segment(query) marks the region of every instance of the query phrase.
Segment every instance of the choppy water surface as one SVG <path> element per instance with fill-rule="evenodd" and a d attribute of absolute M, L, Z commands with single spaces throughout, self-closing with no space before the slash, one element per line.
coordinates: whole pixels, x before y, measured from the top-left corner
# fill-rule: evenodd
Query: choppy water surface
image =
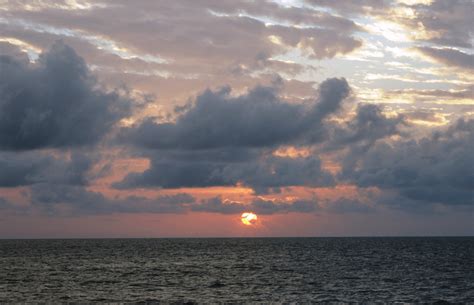
<path fill-rule="evenodd" d="M 96 240 L 0 240 L 0 302 L 17 301 L 53 301 L 60 302 L 93 301 L 152 302 L 156 301 L 175 302 L 226 302 L 279 301 L 283 302 L 328 301 L 439 302 L 474 302 L 474 238 L 283 238 L 279 239 L 120 239 Z"/>

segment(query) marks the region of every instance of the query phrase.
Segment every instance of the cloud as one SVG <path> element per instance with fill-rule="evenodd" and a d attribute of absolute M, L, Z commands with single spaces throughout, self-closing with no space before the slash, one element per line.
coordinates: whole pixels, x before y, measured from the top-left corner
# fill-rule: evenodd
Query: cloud
<path fill-rule="evenodd" d="M 334 185 L 335 182 L 331 174 L 323 169 L 321 161 L 317 156 L 313 155 L 306 157 L 288 158 L 290 157 L 278 157 L 270 156 L 261 158 L 257 161 L 249 163 L 232 165 L 223 170 L 224 175 L 234 177 L 235 181 L 239 182 L 254 189 L 258 193 L 265 193 L 271 190 L 278 191 L 281 187 L 293 186 L 322 187 Z"/>
<path fill-rule="evenodd" d="M 259 214 L 265 214 L 286 213 L 295 212 L 304 213 L 308 213 L 315 212 L 319 210 L 319 206 L 315 200 L 297 200 L 293 202 L 266 200 L 260 198 L 252 202 L 252 210 Z"/>
<path fill-rule="evenodd" d="M 321 29 L 316 26 L 311 28 L 301 29 L 293 27 L 275 25 L 268 28 L 273 29 L 268 35 L 278 37 L 283 46 L 290 46 L 294 48 L 300 48 L 309 53 L 310 56 L 317 59 L 332 58 L 339 54 L 346 54 L 362 46 L 362 42 L 361 41 L 351 37 L 347 37 L 346 33 L 340 31 L 329 29 Z"/>
<path fill-rule="evenodd" d="M 356 199 L 348 198 L 343 197 L 327 203 L 324 209 L 329 212 L 336 213 L 369 213 L 375 211 L 374 207 L 371 206 Z"/>
<path fill-rule="evenodd" d="M 138 196 L 130 196 L 123 198 L 107 198 L 101 193 L 90 191 L 82 186 L 77 186 L 53 184 L 44 185 L 42 184 L 37 184 L 31 187 L 30 203 L 33 209 L 45 214 L 69 216 L 110 214 L 119 213 L 183 213 L 188 210 L 187 205 L 195 202 L 195 198 L 188 194 L 182 193 L 171 195 L 162 195 L 151 199 Z"/>
<path fill-rule="evenodd" d="M 320 125 L 322 120 L 339 109 L 343 100 L 350 95 L 350 87 L 345 79 L 331 78 L 324 81 L 319 88 L 319 98 L 311 105 L 291 104 L 280 100 L 273 87 L 256 87 L 246 94 L 235 97 L 230 95 L 231 91 L 229 87 L 216 91 L 207 90 L 196 98 L 194 106 L 184 113 L 173 123 L 156 123 L 153 119 L 149 119 L 135 127 L 125 129 L 122 134 L 122 140 L 130 142 L 137 146 L 154 149 L 209 149 L 225 147 L 265 147 L 292 142 L 300 138 Z"/>
<path fill-rule="evenodd" d="M 293 201 L 289 201 L 278 199 L 265 199 L 258 197 L 251 201 L 246 203 L 229 200 L 224 200 L 220 197 L 214 197 L 192 205 L 191 206 L 192 211 L 228 214 L 238 214 L 247 211 L 251 211 L 259 215 L 267 215 L 287 213 L 316 213 L 320 212 L 343 213 L 365 213 L 372 212 L 374 209 L 370 206 L 357 200 L 345 198 L 338 199 L 324 205 L 320 205 L 320 201 L 316 198 L 306 199 L 300 199 Z"/>
<path fill-rule="evenodd" d="M 469 111 L 439 106 L 422 112 L 417 105 L 449 99 L 466 99 L 472 96 L 472 90 L 446 90 L 469 82 L 460 71 L 448 76 L 449 69 L 412 61 L 402 51 L 396 54 L 387 51 L 393 47 L 379 32 L 361 33 L 372 25 L 380 30 L 407 29 L 414 41 L 405 41 L 404 47 L 420 46 L 419 51 L 445 65 L 472 70 L 470 49 L 472 42 L 472 1 L 424 1 L 430 5 L 405 5 L 410 1 L 360 0 L 350 1 L 308 0 L 295 2 L 238 0 L 230 2 L 210 0 L 180 1 L 133 1 L 114 0 L 82 8 L 66 3 L 15 1 L 5 4 L 1 21 L 3 39 L 14 44 L 3 43 L 2 53 L 13 55 L 2 58 L 1 71 L 8 71 L 0 81 L 0 188 L 0 208 L 59 216 L 104 215 L 118 213 L 174 213 L 203 212 L 237 214 L 249 209 L 263 215 L 283 213 L 365 213 L 387 207 L 462 207 L 472 198 L 471 151 L 467 121 L 446 131 L 419 139 L 426 128 L 409 129 L 410 134 L 403 134 L 405 121 L 448 122 L 437 118 L 434 112 L 443 111 L 451 121 L 459 113 L 467 117 Z M 360 104 L 354 114 L 342 112 L 351 90 L 344 79 L 331 79 L 322 83 L 316 98 L 308 99 L 321 77 L 345 71 L 368 99 L 376 99 L 379 94 L 356 79 L 368 69 L 380 70 L 386 67 L 386 75 L 395 73 L 421 82 L 382 81 L 384 88 L 412 88 L 413 98 L 400 97 L 396 100 L 413 100 L 415 104 L 380 106 Z M 121 130 L 119 145 L 109 148 L 108 136 L 114 137 L 114 125 L 129 114 L 129 101 L 115 92 L 106 91 L 87 69 L 88 65 L 109 85 L 126 82 L 137 91 L 157 92 L 156 100 L 130 121 L 138 124 Z M 187 194 L 142 197 L 143 187 L 150 188 L 144 193 L 156 193 L 162 188 L 236 186 L 254 189 L 254 195 L 271 194 L 272 200 L 255 195 L 243 202 L 224 199 L 228 188 L 221 197 L 199 200 Z M 87 59 L 87 65 L 67 47 L 54 47 L 35 63 L 27 63 L 26 52 L 32 60 L 56 38 L 62 38 Z M 137 156 L 149 160 L 150 168 L 127 176 L 114 186 L 127 191 L 110 190 L 108 183 L 142 166 L 129 159 Z M 275 72 L 292 81 L 293 89 L 259 86 L 270 82 Z M 100 161 L 114 164 L 109 174 L 98 181 L 94 175 Z M 195 94 L 193 102 L 164 119 L 160 115 Z M 363 44 L 367 46 L 362 53 L 344 57 Z M 312 192 L 330 197 L 304 199 Z M 383 110 L 390 109 L 391 113 L 403 111 L 403 116 L 386 115 Z M 332 197 L 347 194 L 356 195 L 340 199 Z M 226 84 L 230 87 L 220 90 L 214 89 Z M 420 90 L 424 88 L 440 88 L 444 90 Z M 378 195 L 364 196 L 369 190 Z M 134 22 L 109 22 L 118 19 Z M 394 20 L 405 26 L 389 24 Z M 254 88 L 243 94 L 243 88 Z"/>
<path fill-rule="evenodd" d="M 41 55 L 37 64 L 26 65 L 8 56 L 0 57 L 0 127 L 0 149 L 7 150 L 28 150 L 42 148 L 57 148 L 76 147 L 95 144 L 106 134 L 117 121 L 128 114 L 130 106 L 129 101 L 124 99 L 114 92 L 106 92 L 100 89 L 96 80 L 90 73 L 83 59 L 76 54 L 73 49 L 58 41 L 51 48 L 48 52 Z"/>
<path fill-rule="evenodd" d="M 363 29 L 355 22 L 339 15 L 312 9 L 307 6 L 294 6 L 280 5 L 272 1 L 255 2 L 243 0 L 228 2 L 209 0 L 189 1 L 183 0 L 171 1 L 134 1 L 133 5 L 126 0 L 102 1 L 99 7 L 92 9 L 63 9 L 69 5 L 55 1 L 44 1 L 40 3 L 10 2 L 4 5 L 9 14 L 1 20 L 6 35 L 19 38 L 41 49 L 56 39 L 65 39 L 77 48 L 81 48 L 81 54 L 86 54 L 90 63 L 98 67 L 104 77 L 126 79 L 131 83 L 138 79 L 137 84 L 142 86 L 154 75 L 158 80 L 173 78 L 173 85 L 180 80 L 179 89 L 194 81 L 194 88 L 231 83 L 239 73 L 229 75 L 230 70 L 243 71 L 238 82 L 248 82 L 249 77 L 260 79 L 265 78 L 252 72 L 266 73 L 293 73 L 301 64 L 270 60 L 259 61 L 255 59 L 262 53 L 268 59 L 287 53 L 289 49 L 303 50 L 306 55 L 319 59 L 330 58 L 351 52 L 362 45 L 362 41 L 355 35 Z M 134 21 L 127 24 L 112 22 L 117 19 Z M 270 37 L 279 38 L 283 43 L 275 43 Z M 160 88 L 170 90 L 169 86 L 159 84 Z M 149 87 L 154 89 L 158 85 L 154 84 Z"/>
<path fill-rule="evenodd" d="M 332 78 L 326 80 L 320 84 L 316 101 L 308 105 L 286 103 L 276 95 L 275 88 L 265 87 L 257 87 L 245 94 L 238 96 L 231 96 L 228 87 L 216 92 L 208 90 L 197 97 L 194 105 L 180 116 L 172 123 L 157 123 L 149 119 L 138 125 L 124 130 L 121 135 L 121 141 L 132 143 L 139 149 L 145 149 L 144 154 L 150 157 L 151 167 L 142 173 L 132 173 L 121 182 L 114 185 L 119 188 L 152 187 L 174 188 L 183 187 L 228 186 L 241 183 L 252 188 L 258 192 L 265 192 L 287 186 L 303 185 L 310 186 L 328 186 L 334 183 L 332 176 L 321 168 L 321 162 L 317 156 L 293 158 L 272 156 L 271 151 L 283 144 L 314 144 L 324 139 L 324 119 L 341 109 L 341 103 L 350 95 L 350 87 L 345 79 Z"/>
<path fill-rule="evenodd" d="M 342 2 L 327 0 L 304 0 L 309 4 L 317 6 L 326 7 L 330 8 L 339 12 L 347 15 L 354 14 L 377 12 L 388 9 L 392 1 L 380 0 L 354 0 L 347 2 Z"/>
<path fill-rule="evenodd" d="M 321 168 L 321 162 L 317 156 L 302 157 L 296 158 L 278 157 L 270 155 L 263 156 L 260 152 L 256 155 L 244 150 L 243 154 L 248 154 L 249 159 L 226 159 L 226 154 L 231 155 L 239 153 L 234 151 L 212 152 L 203 159 L 196 153 L 185 154 L 178 157 L 157 153 L 157 157 L 151 159 L 150 168 L 143 172 L 130 174 L 121 182 L 114 184 L 114 187 L 121 189 L 144 187 L 178 188 L 183 187 L 233 186 L 239 183 L 252 188 L 258 193 L 266 193 L 270 191 L 278 191 L 280 187 L 295 186 L 329 186 L 335 184 L 332 175 Z M 224 155 L 223 159 L 218 155 Z"/>
<path fill-rule="evenodd" d="M 445 48 L 418 47 L 415 49 L 419 51 L 423 54 L 435 60 L 436 61 L 449 66 L 453 66 L 458 68 L 470 70 L 474 70 L 474 55 L 462 52 L 455 49 Z"/>
<path fill-rule="evenodd" d="M 152 198 L 147 198 L 139 196 L 129 196 L 121 198 L 109 198 L 100 193 L 87 190 L 84 186 L 64 185 L 51 185 L 37 184 L 32 186 L 29 195 L 29 206 L 21 205 L 16 205 L 0 196 L 0 210 L 26 214 L 33 212 L 51 216 L 66 216 L 103 215 L 122 213 L 143 213 L 178 214 L 192 212 L 203 212 L 225 214 L 239 214 L 245 211 L 252 211 L 260 215 L 266 215 L 295 212 L 300 213 L 308 213 L 320 211 L 320 207 L 315 199 L 290 201 L 256 198 L 249 202 L 240 202 L 228 200 L 223 200 L 221 196 L 199 200 L 188 194 L 184 193 L 178 193 L 171 195 L 163 195 Z"/>
<path fill-rule="evenodd" d="M 224 200 L 220 197 L 215 197 L 210 199 L 204 200 L 198 204 L 192 205 L 192 211 L 228 214 L 238 214 L 247 211 L 251 211 L 260 215 L 269 215 L 279 213 L 288 213 L 293 212 L 306 213 L 318 211 L 319 207 L 315 200 L 298 200 L 293 202 L 289 202 L 278 200 L 267 200 L 260 198 L 258 198 L 249 203 L 244 203 L 226 200 Z"/>
<path fill-rule="evenodd" d="M 14 187 L 30 185 L 38 183 L 64 184 L 75 185 L 86 185 L 89 183 L 87 173 L 91 168 L 95 159 L 90 155 L 78 152 L 74 152 L 69 156 L 54 156 L 45 152 L 35 151 L 33 152 L 12 153 L 10 152 L 0 152 L 0 187 Z"/>
<path fill-rule="evenodd" d="M 385 93 L 390 96 L 393 95 L 408 95 L 425 96 L 429 98 L 441 98 L 464 99 L 474 99 L 474 85 L 469 85 L 466 89 L 458 90 L 444 90 L 438 89 L 424 90 L 410 89 L 392 90 Z"/>
<path fill-rule="evenodd" d="M 429 137 L 425 137 L 419 140 L 405 140 L 392 143 L 382 142 L 376 144 L 363 154 L 355 155 L 348 154 L 347 158 L 355 159 L 350 162 L 345 162 L 346 166 L 342 175 L 343 180 L 355 184 L 360 187 L 377 187 L 384 191 L 395 192 L 408 203 L 417 204 L 474 205 L 474 163 L 472 157 L 474 150 L 474 120 L 466 120 L 460 119 L 446 130 L 435 132 Z M 403 206 L 403 201 L 397 203 Z"/>
<path fill-rule="evenodd" d="M 400 115 L 390 118 L 383 114 L 380 106 L 373 104 L 358 104 L 356 111 L 356 115 L 349 121 L 344 124 L 334 124 L 333 127 L 331 137 L 326 143 L 326 149 L 335 150 L 348 147 L 352 149 L 357 148 L 361 149 L 365 147 L 370 147 L 378 140 L 394 135 L 400 134 L 400 127 L 404 122 L 404 118 Z"/>
<path fill-rule="evenodd" d="M 473 29 L 472 12 L 474 8 L 473 2 L 469 0 L 423 0 L 419 1 L 405 0 L 396 1 L 372 0 L 351 1 L 351 5 L 340 4 L 336 2 L 324 0 L 306 0 L 312 2 L 323 2 L 325 6 L 333 7 L 338 10 L 347 14 L 351 14 L 353 12 L 369 14 L 380 20 L 392 21 L 404 27 L 412 40 L 419 43 L 443 47 L 471 48 L 473 39 Z M 343 8 L 336 8 L 339 6 Z"/>
<path fill-rule="evenodd" d="M 471 48 L 474 30 L 474 23 L 472 19 L 472 12 L 474 8 L 473 2 L 469 0 L 435 0 L 428 4 L 419 4 L 411 6 L 415 11 L 414 17 L 404 21 L 416 30 L 421 30 L 428 36 L 421 40 L 424 40 L 439 45 L 456 47 Z"/>

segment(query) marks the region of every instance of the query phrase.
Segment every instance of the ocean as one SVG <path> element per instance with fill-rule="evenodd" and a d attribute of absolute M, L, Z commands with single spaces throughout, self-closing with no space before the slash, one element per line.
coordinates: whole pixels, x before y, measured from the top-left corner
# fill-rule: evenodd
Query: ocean
<path fill-rule="evenodd" d="M 209 238 L 187 239 L 76 239 L 54 240 L 0 240 L 0 302 L 116 302 L 176 303 L 307 302 L 349 302 L 462 303 L 474 303 L 474 237 L 403 237 L 381 238 Z"/>

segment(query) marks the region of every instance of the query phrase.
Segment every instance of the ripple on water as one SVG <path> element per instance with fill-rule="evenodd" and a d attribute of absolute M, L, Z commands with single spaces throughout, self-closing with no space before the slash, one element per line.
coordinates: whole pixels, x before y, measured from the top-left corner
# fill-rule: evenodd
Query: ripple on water
<path fill-rule="evenodd" d="M 273 301 L 290 302 L 342 302 L 359 301 L 449 303 L 474 302 L 474 264 L 472 257 L 474 246 L 474 238 L 290 238 L 270 239 L 191 239 L 93 240 L 0 240 L 0 302 L 77 302 L 81 301 L 102 302 L 135 302 L 158 303 L 162 301 L 194 304 L 198 302 L 269 302 Z"/>

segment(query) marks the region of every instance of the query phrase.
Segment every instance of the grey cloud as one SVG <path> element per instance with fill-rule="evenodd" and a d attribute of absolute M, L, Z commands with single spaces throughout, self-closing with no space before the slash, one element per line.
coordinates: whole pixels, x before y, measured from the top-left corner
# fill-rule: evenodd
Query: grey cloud
<path fill-rule="evenodd" d="M 421 110 L 419 111 L 414 111 L 408 112 L 404 114 L 407 120 L 411 120 L 422 121 L 430 123 L 438 123 L 443 124 L 445 119 L 444 115 L 442 113 L 441 115 L 436 112 L 430 111 L 425 111 Z"/>
<path fill-rule="evenodd" d="M 41 10 L 27 10 L 20 4 L 11 9 L 5 27 L 25 28 L 28 32 L 35 32 L 39 35 L 49 31 L 55 35 L 62 37 L 68 36 L 72 39 L 86 41 L 85 35 L 95 33 L 101 38 L 107 37 L 112 42 L 136 54 L 136 59 L 146 61 L 144 54 L 161 56 L 170 61 L 166 67 L 172 71 L 178 70 L 193 74 L 198 70 L 204 74 L 219 75 L 219 71 L 228 71 L 221 67 L 241 65 L 252 68 L 256 55 L 262 53 L 272 56 L 286 52 L 286 47 L 269 41 L 268 36 L 282 36 L 294 46 L 301 42 L 305 44 L 317 58 L 333 57 L 337 54 L 350 52 L 362 44 L 352 34 L 361 30 L 353 21 L 342 17 L 304 7 L 291 7 L 281 6 L 271 1 L 260 1 L 256 3 L 249 1 L 235 1 L 229 2 L 206 0 L 204 1 L 134 1 L 133 5 L 126 1 L 104 1 L 105 5 L 102 9 L 78 10 L 57 9 L 53 4 Z M 274 19 L 279 26 L 267 26 L 265 19 Z M 103 53 L 112 52 L 104 43 L 101 49 Z M 100 45 L 100 41 L 89 39 L 90 44 Z M 133 22 L 110 22 L 117 19 L 124 20 L 133 20 Z M 293 24 L 302 24 L 306 27 L 293 28 Z M 21 21 L 14 26 L 12 21 Z M 29 27 L 24 25 L 30 23 Z"/>
<path fill-rule="evenodd" d="M 83 186 L 37 184 L 31 187 L 29 199 L 29 206 L 16 205 L 0 196 L 0 210 L 15 213 L 27 214 L 33 212 L 51 216 L 73 216 L 96 215 L 105 215 L 121 213 L 162 213 L 182 214 L 190 211 L 225 214 L 239 214 L 245 211 L 252 211 L 260 215 L 295 212 L 300 213 L 306 213 L 317 212 L 322 210 L 315 199 L 301 200 L 290 202 L 282 200 L 273 200 L 258 198 L 246 203 L 224 200 L 220 197 L 199 200 L 185 193 L 179 193 L 171 195 L 163 195 L 152 198 L 148 198 L 137 196 L 130 196 L 122 198 L 108 198 L 100 193 L 86 190 Z"/>
<path fill-rule="evenodd" d="M 251 77 L 255 71 L 270 73 L 273 71 L 278 71 L 278 73 L 285 73 L 289 75 L 295 75 L 304 70 L 306 68 L 302 65 L 297 63 L 292 62 L 288 62 L 277 60 L 271 58 L 272 56 L 266 53 L 260 52 L 255 57 L 253 61 L 248 65 L 242 64 L 238 59 L 232 64 L 228 67 L 228 72 L 233 76 L 240 76 Z"/>
<path fill-rule="evenodd" d="M 192 205 L 191 208 L 194 211 L 227 214 L 237 214 L 246 211 L 251 211 L 259 215 L 267 215 L 287 213 L 316 213 L 321 212 L 344 213 L 369 213 L 374 211 L 374 208 L 357 200 L 345 198 L 338 199 L 324 205 L 321 205 L 317 198 L 307 199 L 302 199 L 294 201 L 274 200 L 260 198 L 258 197 L 247 203 L 239 202 L 228 200 L 224 200 L 220 197 L 214 197 Z"/>
<path fill-rule="evenodd" d="M 362 42 L 354 38 L 349 38 L 342 33 L 336 30 L 314 28 L 300 29 L 292 27 L 276 26 L 270 26 L 273 30 L 272 34 L 280 37 L 285 44 L 294 47 L 298 45 L 311 50 L 311 56 L 318 59 L 331 58 L 339 54 L 346 54 L 362 46 Z"/>
<path fill-rule="evenodd" d="M 432 97 L 436 98 L 437 97 L 455 98 L 468 99 L 474 99 L 474 85 L 470 85 L 466 89 L 456 90 L 443 90 L 439 89 L 425 90 L 407 89 L 399 90 L 393 90 L 386 93 L 388 95 L 401 95 L 405 94 Z"/>
<path fill-rule="evenodd" d="M 330 7 L 346 14 L 351 14 L 352 12 L 372 14 L 382 19 L 387 19 L 398 23 L 404 26 L 410 32 L 413 40 L 426 44 L 445 47 L 449 47 L 472 48 L 474 22 L 472 18 L 472 13 L 474 10 L 474 3 L 470 0 L 439 0 L 429 1 L 424 3 L 416 2 L 412 4 L 389 0 L 370 0 L 350 1 L 349 5 L 338 1 L 320 0 L 307 0 L 308 2 L 319 3 L 324 6 Z M 399 9 L 409 12 L 408 14 L 400 13 Z"/>
<path fill-rule="evenodd" d="M 347 147 L 356 148 L 367 148 L 373 145 L 376 141 L 393 135 L 400 134 L 400 126 L 404 124 L 404 119 L 401 115 L 391 118 L 388 117 L 383 114 L 380 106 L 372 104 L 359 104 L 356 110 L 356 114 L 354 118 L 345 124 L 338 124 L 333 126 L 332 134 L 330 139 L 326 144 L 327 149 L 339 149 Z"/>
<path fill-rule="evenodd" d="M 87 173 L 91 168 L 95 158 L 79 152 L 72 153 L 70 157 L 54 156 L 47 153 L 34 151 L 34 152 L 11 153 L 7 152 L 0 153 L 0 187 L 13 187 L 29 185 L 40 183 L 48 183 L 78 185 L 84 185 L 88 184 L 88 180 Z"/>
<path fill-rule="evenodd" d="M 192 211 L 201 212 L 205 212 L 225 214 L 234 214 L 241 213 L 249 208 L 247 204 L 232 201 L 228 202 L 224 202 L 221 197 L 215 197 L 210 199 L 204 200 L 200 203 L 192 206 Z"/>
<path fill-rule="evenodd" d="M 104 136 L 117 121 L 129 113 L 130 102 L 122 98 L 115 92 L 105 92 L 101 90 L 95 78 L 90 74 L 84 61 L 72 49 L 60 42 L 56 42 L 48 53 L 42 54 L 36 65 L 28 66 L 8 56 L 0 57 L 0 116 L 0 149 L 9 150 L 27 150 L 41 148 L 55 148 L 74 147 L 95 144 Z"/>
<path fill-rule="evenodd" d="M 461 47 L 468 48 L 472 47 L 472 41 L 474 30 L 474 22 L 472 18 L 472 14 L 474 10 L 474 3 L 469 0 L 436 0 L 431 3 L 426 5 L 422 4 L 414 5 L 416 12 L 416 18 L 412 20 L 407 20 L 412 26 L 417 27 L 421 24 L 426 32 L 433 32 L 437 34 L 430 38 L 427 41 L 440 45 Z"/>
<path fill-rule="evenodd" d="M 121 137 L 123 142 L 132 142 L 139 149 L 148 149 L 144 153 L 151 161 L 151 167 L 142 173 L 132 173 L 114 186 L 120 188 L 149 187 L 176 188 L 181 187 L 230 186 L 242 183 L 252 188 L 258 193 L 264 193 L 287 186 L 327 186 L 335 184 L 332 176 L 321 168 L 321 162 L 317 156 L 293 158 L 272 156 L 270 151 L 283 144 L 314 144 L 324 139 L 324 119 L 341 108 L 341 103 L 350 95 L 350 89 L 345 79 L 332 78 L 320 83 L 318 100 L 308 105 L 286 103 L 278 98 L 274 88 L 257 87 L 246 94 L 235 97 L 231 96 L 228 88 L 215 92 L 209 90 L 198 96 L 194 105 L 179 116 L 175 123 L 156 123 L 149 119 L 137 126 L 124 130 Z"/>
<path fill-rule="evenodd" d="M 422 47 L 415 48 L 431 58 L 443 64 L 469 70 L 474 70 L 474 55 L 465 53 L 454 49 L 446 48 L 438 49 L 440 48 Z"/>
<path fill-rule="evenodd" d="M 342 17 L 318 10 L 309 9 L 308 7 L 299 7 L 287 5 L 282 5 L 272 1 L 265 1 L 253 2 L 249 1 L 235 2 L 231 5 L 228 3 L 220 1 L 210 1 L 207 0 L 200 2 L 204 5 L 217 12 L 236 15 L 244 12 L 248 15 L 256 17 L 262 17 L 271 18 L 281 22 L 289 22 L 292 24 L 304 25 L 309 26 L 314 25 L 336 30 L 340 32 L 345 32 L 349 33 L 359 29 L 355 22 L 351 20 Z"/>
<path fill-rule="evenodd" d="M 332 9 L 340 13 L 344 16 L 358 15 L 362 14 L 367 15 L 373 15 L 378 17 L 395 21 L 409 28 L 415 33 L 423 32 L 423 34 L 412 37 L 421 42 L 427 42 L 435 45 L 453 47 L 471 48 L 473 35 L 474 23 L 472 16 L 474 10 L 474 6 L 472 0 L 435 0 L 428 3 L 421 3 L 407 4 L 391 0 L 359 0 L 347 1 L 315 0 L 306 0 L 305 2 L 309 4 Z M 408 15 L 401 14 L 393 10 L 399 8 L 412 10 L 413 14 Z"/>
<path fill-rule="evenodd" d="M 297 104 L 290 104 L 280 100 L 277 95 L 274 88 L 264 87 L 256 87 L 247 94 L 236 97 L 230 96 L 230 89 L 226 88 L 216 92 L 208 90 L 197 97 L 195 105 L 179 117 L 175 123 L 156 123 L 150 119 L 135 127 L 123 131 L 122 140 L 129 141 L 138 146 L 155 149 L 204 149 L 224 147 L 263 147 L 292 142 L 317 128 L 325 117 L 339 109 L 343 100 L 350 94 L 350 88 L 345 79 L 326 79 L 319 87 L 319 96 L 316 102 L 308 107 Z"/>
<path fill-rule="evenodd" d="M 8 156 L 2 156 L 0 159 L 0 187 L 14 187 L 24 185 L 28 185 L 34 183 L 38 178 L 39 172 L 44 169 L 47 160 L 42 159 L 32 160 L 29 158 L 21 159 L 23 158 L 15 158 Z"/>
<path fill-rule="evenodd" d="M 223 201 L 221 197 L 215 197 L 210 199 L 204 200 L 198 204 L 192 205 L 192 210 L 194 211 L 215 213 L 228 214 L 234 214 L 241 213 L 245 211 L 251 211 L 256 213 L 259 215 L 269 215 L 279 213 L 286 213 L 295 212 L 304 213 L 315 212 L 319 210 L 319 206 L 315 200 L 299 200 L 292 202 L 287 202 L 279 200 L 274 201 L 258 198 L 249 203 L 244 203 L 232 201 Z"/>
<path fill-rule="evenodd" d="M 193 161 L 192 154 L 189 160 L 151 159 L 151 163 L 150 168 L 141 173 L 132 173 L 126 176 L 123 181 L 114 184 L 113 186 L 119 189 L 123 189 L 141 187 L 160 187 L 165 188 L 196 187 L 219 186 L 235 185 L 238 182 L 231 177 L 225 177 L 222 172 L 226 166 L 226 162 L 210 161 Z"/>
<path fill-rule="evenodd" d="M 352 182 L 361 187 L 369 187 L 374 186 L 383 190 L 397 193 L 408 202 L 420 204 L 472 205 L 474 204 L 474 164 L 473 160 L 474 144 L 474 121 L 461 119 L 448 129 L 444 131 L 434 132 L 432 136 L 423 138 L 419 140 L 399 141 L 393 144 L 381 142 L 373 146 L 364 155 L 348 156 L 348 158 L 355 158 L 357 162 L 347 162 L 353 166 L 346 167 L 343 172 L 343 180 Z"/>
<path fill-rule="evenodd" d="M 374 212 L 375 208 L 364 203 L 359 200 L 355 199 L 347 198 L 342 198 L 332 201 L 326 203 L 325 210 L 329 212 L 345 214 L 343 213 L 367 213 Z"/>
<path fill-rule="evenodd" d="M 11 44 L 7 42 L 0 41 L 0 55 L 4 55 L 9 56 L 23 63 L 28 63 L 29 61 L 28 55 L 21 50 L 18 46 Z"/>
<path fill-rule="evenodd" d="M 298 200 L 290 203 L 279 201 L 275 201 L 260 199 L 251 202 L 252 210 L 259 214 L 265 214 L 286 213 L 295 212 L 306 213 L 315 212 L 319 210 L 319 206 L 315 200 Z"/>
<path fill-rule="evenodd" d="M 329 78 L 322 82 L 319 87 L 319 98 L 317 103 L 315 107 L 314 113 L 316 118 L 321 119 L 327 115 L 335 112 L 340 108 L 342 101 L 349 96 L 351 90 L 347 82 L 344 78 Z"/>
<path fill-rule="evenodd" d="M 225 167 L 222 172 L 224 176 L 234 177 L 234 181 L 242 182 L 243 184 L 252 188 L 258 193 L 266 193 L 271 190 L 277 190 L 280 188 L 288 186 L 306 186 L 310 187 L 321 186 L 321 187 L 334 185 L 334 180 L 331 174 L 322 169 L 321 163 L 320 159 L 316 156 L 301 157 L 297 158 L 279 157 L 272 156 L 270 157 L 262 158 L 255 162 Z"/>
<path fill-rule="evenodd" d="M 254 156 L 249 159 L 219 159 L 219 153 L 211 153 L 207 159 L 201 160 L 194 158 L 195 154 L 185 155 L 185 158 L 151 158 L 151 167 L 142 173 L 131 173 L 125 179 L 113 186 L 121 189 L 141 187 L 157 187 L 168 188 L 191 187 L 224 186 L 233 186 L 239 183 L 251 187 L 258 193 L 266 193 L 270 191 L 277 191 L 280 187 L 293 186 L 329 186 L 334 184 L 334 180 L 330 174 L 321 168 L 321 161 L 315 156 L 296 158 L 290 158 L 270 156 Z"/>
<path fill-rule="evenodd" d="M 380 12 L 389 8 L 392 2 L 391 0 L 355 0 L 340 2 L 341 1 L 321 0 L 304 0 L 309 4 L 317 6 L 326 7 L 348 15 L 354 14 L 371 13 L 375 13 Z"/>
<path fill-rule="evenodd" d="M 186 193 L 180 193 L 173 195 L 163 195 L 151 199 L 138 196 L 130 196 L 123 198 L 114 198 L 110 199 L 99 193 L 87 190 L 81 186 L 62 185 L 54 184 L 47 185 L 41 184 L 37 184 L 31 187 L 31 205 L 42 213 L 54 215 L 74 216 L 81 215 L 95 215 L 119 213 L 185 213 L 188 209 L 188 205 L 195 202 L 195 198 Z"/>

